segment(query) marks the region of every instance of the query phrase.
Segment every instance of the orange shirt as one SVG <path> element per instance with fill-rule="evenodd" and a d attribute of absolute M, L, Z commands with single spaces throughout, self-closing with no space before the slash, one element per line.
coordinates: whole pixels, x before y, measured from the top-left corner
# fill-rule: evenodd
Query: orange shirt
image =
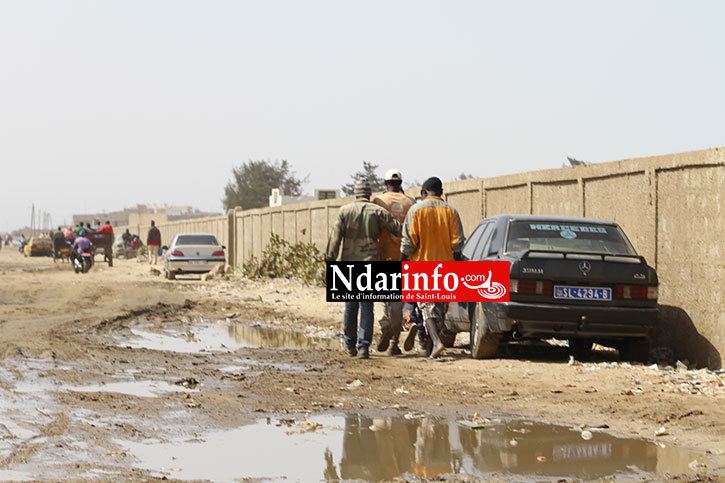
<path fill-rule="evenodd" d="M 462 251 L 465 240 L 462 224 L 458 212 L 439 197 L 435 196 L 430 196 L 416 205 L 408 212 L 403 228 L 401 250 L 412 261 L 454 261 L 454 253 Z"/>
<path fill-rule="evenodd" d="M 390 212 L 396 220 L 403 223 L 410 208 L 415 204 L 415 200 L 409 196 L 399 192 L 386 192 L 373 198 L 372 202 L 384 208 Z M 400 248 L 401 238 L 396 236 L 385 230 L 381 232 L 378 243 L 379 256 L 381 261 L 396 261 L 400 259 L 401 253 Z"/>

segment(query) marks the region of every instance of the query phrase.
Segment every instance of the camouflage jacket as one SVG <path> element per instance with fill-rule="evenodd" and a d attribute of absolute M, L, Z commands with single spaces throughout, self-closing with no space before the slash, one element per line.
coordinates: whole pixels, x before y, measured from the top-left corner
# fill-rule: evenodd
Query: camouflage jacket
<path fill-rule="evenodd" d="M 358 200 L 341 207 L 337 215 L 335 223 L 329 237 L 325 258 L 331 260 L 336 260 L 342 245 L 341 261 L 379 261 L 378 246 L 378 240 L 383 229 L 400 237 L 402 224 L 394 218 L 389 211 L 369 201 Z"/>

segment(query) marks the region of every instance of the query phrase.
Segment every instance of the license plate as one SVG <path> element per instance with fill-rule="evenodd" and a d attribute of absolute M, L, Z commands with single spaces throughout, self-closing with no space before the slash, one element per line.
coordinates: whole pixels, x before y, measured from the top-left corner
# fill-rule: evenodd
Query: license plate
<path fill-rule="evenodd" d="M 188 263 L 191 265 L 206 265 L 208 261 L 204 260 L 190 260 Z"/>
<path fill-rule="evenodd" d="M 612 301 L 612 288 L 592 287 L 560 286 L 554 286 L 554 299 L 581 300 L 591 300 Z"/>
<path fill-rule="evenodd" d="M 596 445 L 581 445 L 555 446 L 553 449 L 553 460 L 558 461 L 576 459 L 587 459 L 610 458 L 612 454 L 612 444 L 598 444 Z"/>
<path fill-rule="evenodd" d="M 88 257 L 92 256 L 91 255 L 90 253 L 83 253 L 83 256 Z"/>

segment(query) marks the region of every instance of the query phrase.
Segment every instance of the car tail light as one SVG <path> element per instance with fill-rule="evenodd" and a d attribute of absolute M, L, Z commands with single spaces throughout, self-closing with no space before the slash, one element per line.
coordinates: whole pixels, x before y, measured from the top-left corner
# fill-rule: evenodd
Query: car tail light
<path fill-rule="evenodd" d="M 224 252 L 223 250 L 219 250 L 214 252 L 213 252 L 211 256 L 214 257 L 224 257 Z"/>
<path fill-rule="evenodd" d="M 553 284 L 549 281 L 525 280 L 510 279 L 510 293 L 546 295 L 551 295 L 553 292 Z"/>
<path fill-rule="evenodd" d="M 170 254 L 170 256 L 178 257 L 182 257 L 185 255 L 179 250 L 173 250 Z"/>
<path fill-rule="evenodd" d="M 614 297 L 622 299 L 657 299 L 657 286 L 631 285 L 618 285 L 614 287 Z"/>

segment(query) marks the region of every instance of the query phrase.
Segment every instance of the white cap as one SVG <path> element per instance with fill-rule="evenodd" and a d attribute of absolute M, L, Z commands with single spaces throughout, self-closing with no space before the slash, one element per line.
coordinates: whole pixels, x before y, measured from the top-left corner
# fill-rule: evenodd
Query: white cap
<path fill-rule="evenodd" d="M 389 169 L 385 174 L 384 180 L 387 181 L 395 180 L 399 180 L 402 181 L 402 177 L 401 172 L 395 169 Z"/>

